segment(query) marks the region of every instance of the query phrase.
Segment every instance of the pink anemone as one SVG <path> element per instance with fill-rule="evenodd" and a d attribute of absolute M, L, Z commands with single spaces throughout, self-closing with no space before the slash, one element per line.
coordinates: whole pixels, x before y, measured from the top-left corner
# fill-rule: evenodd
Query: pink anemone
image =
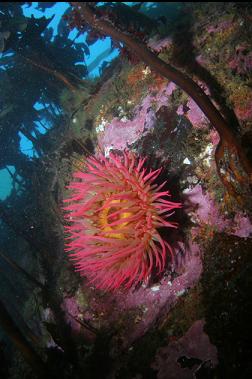
<path fill-rule="evenodd" d="M 114 290 L 122 286 L 129 288 L 141 282 L 147 282 L 154 267 L 161 273 L 164 269 L 168 254 L 173 258 L 172 248 L 168 242 L 162 238 L 158 230 L 160 228 L 177 228 L 177 223 L 166 220 L 174 213 L 173 209 L 182 207 L 180 203 L 173 202 L 167 199 L 170 195 L 166 190 L 161 191 L 166 182 L 160 185 L 154 182 L 160 174 L 161 169 L 147 171 L 144 165 L 146 158 L 137 158 L 133 153 L 125 152 L 122 157 L 111 154 L 108 159 L 102 156 L 98 159 L 90 156 L 86 161 L 86 167 L 85 172 L 76 172 L 73 176 L 77 179 L 68 186 L 72 191 L 72 197 L 66 200 L 71 204 L 63 209 L 67 211 L 66 218 L 70 226 L 66 226 L 70 241 L 66 250 L 71 252 L 70 257 L 74 261 L 76 269 L 82 275 L 87 277 L 96 287 L 107 290 Z"/>

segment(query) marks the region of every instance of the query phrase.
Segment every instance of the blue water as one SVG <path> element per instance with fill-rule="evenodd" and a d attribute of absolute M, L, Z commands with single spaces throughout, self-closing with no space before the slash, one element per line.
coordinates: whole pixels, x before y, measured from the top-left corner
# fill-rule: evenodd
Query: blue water
<path fill-rule="evenodd" d="M 0 170 L 0 184 L 1 182 L 0 189 L 0 198 L 1 200 L 5 200 L 8 196 L 9 195 L 12 188 L 12 178 L 10 174 L 7 169 L 4 169 Z M 8 166 L 8 168 L 13 175 L 15 173 L 15 169 L 14 166 Z"/>
<path fill-rule="evenodd" d="M 59 2 L 51 8 L 47 8 L 46 12 L 42 12 L 36 8 L 38 3 L 33 2 L 31 7 L 24 6 L 23 8 L 25 17 L 29 17 L 33 16 L 38 18 L 39 17 L 45 16 L 48 18 L 55 16 L 48 26 L 48 28 L 52 27 L 54 32 L 52 33 L 54 38 L 57 34 L 57 29 L 62 17 L 69 6 L 69 4 L 65 2 Z M 90 55 L 85 57 L 85 62 L 87 66 L 91 65 L 95 61 L 97 57 L 105 51 L 109 49 L 111 45 L 111 38 L 107 38 L 103 40 L 99 40 L 95 43 L 89 47 Z M 100 74 L 99 69 L 104 61 L 111 62 L 114 58 L 118 56 L 119 52 L 118 50 L 114 50 L 114 51 L 101 61 L 98 66 L 93 69 L 89 74 L 90 78 L 98 77 Z M 78 32 L 75 28 L 69 33 L 69 38 L 73 41 Z M 82 42 L 86 40 L 86 33 L 85 33 L 74 40 L 77 43 Z M 78 64 L 83 64 L 84 62 L 78 62 Z"/>
<path fill-rule="evenodd" d="M 103 40 L 99 40 L 91 46 L 89 46 L 90 54 L 85 56 L 85 62 L 81 61 L 76 63 L 79 65 L 84 65 L 84 64 L 92 69 L 88 73 L 88 78 L 94 78 L 99 77 L 101 68 L 104 61 L 110 62 L 119 55 L 119 51 L 115 49 L 111 51 L 111 38 L 107 38 Z M 54 16 L 48 27 L 53 29 L 53 33 L 52 40 L 57 34 L 57 28 L 66 10 L 69 6 L 69 4 L 65 2 L 59 2 L 52 7 L 45 10 L 45 12 L 38 9 L 38 2 L 33 2 L 31 6 L 26 5 L 22 6 L 24 17 L 32 17 L 39 18 L 44 16 L 47 18 Z M 2 200 L 6 199 L 11 192 L 12 188 L 12 179 L 7 169 L 2 169 L 0 172 L 0 199 Z M 20 148 L 21 152 L 31 159 L 38 157 L 38 155 L 31 141 L 21 132 L 17 133 L 20 138 Z M 69 34 L 69 38 L 77 43 L 85 41 L 86 37 L 86 34 L 82 35 L 75 39 L 78 32 L 77 29 L 73 29 Z M 46 128 L 42 128 L 41 124 L 35 122 L 37 130 L 40 134 L 45 134 L 51 127 L 47 120 L 42 120 Z M 37 101 L 34 105 L 35 110 L 40 110 L 45 107 Z M 103 56 L 105 55 L 105 58 L 99 60 L 99 56 Z M 13 166 L 11 169 L 12 173 L 16 172 Z M 34 132 L 31 134 L 36 138 Z M 54 109 L 57 115 L 58 110 Z M 98 64 L 95 65 L 96 60 Z"/>

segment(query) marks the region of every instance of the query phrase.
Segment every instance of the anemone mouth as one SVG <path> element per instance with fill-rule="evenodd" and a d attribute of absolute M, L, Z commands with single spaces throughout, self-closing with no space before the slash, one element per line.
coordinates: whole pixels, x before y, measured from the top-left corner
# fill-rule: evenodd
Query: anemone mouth
<path fill-rule="evenodd" d="M 127 201 L 118 199 L 119 200 L 111 200 L 110 204 L 100 211 L 98 216 L 99 220 L 99 224 L 102 230 L 105 232 L 108 237 L 112 238 L 121 239 L 125 239 L 126 235 L 123 233 L 123 229 L 128 225 L 129 225 L 129 221 L 126 221 L 134 214 L 127 210 Z M 118 207 L 114 206 L 116 205 L 122 205 L 118 211 Z"/>

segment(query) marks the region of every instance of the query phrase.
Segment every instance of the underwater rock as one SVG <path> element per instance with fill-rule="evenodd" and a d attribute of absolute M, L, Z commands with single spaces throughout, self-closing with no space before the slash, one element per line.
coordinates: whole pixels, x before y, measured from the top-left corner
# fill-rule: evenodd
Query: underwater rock
<path fill-rule="evenodd" d="M 155 361 L 152 365 L 153 369 L 158 370 L 157 379 L 194 379 L 196 372 L 201 370 L 201 367 L 207 366 L 210 370 L 217 365 L 218 361 L 217 356 L 217 350 L 215 346 L 211 344 L 208 336 L 204 331 L 205 320 L 197 320 L 191 327 L 183 337 L 176 341 L 170 342 L 168 346 L 161 348 L 156 355 Z"/>
<path fill-rule="evenodd" d="M 87 285 L 83 284 L 82 289 L 88 299 L 89 308 L 89 312 L 92 316 L 89 320 L 93 325 L 97 325 L 105 327 L 111 330 L 119 328 L 120 344 L 119 350 L 127 348 L 139 338 L 145 334 L 156 322 L 158 318 L 167 314 L 174 306 L 181 296 L 187 293 L 188 289 L 196 285 L 201 277 L 202 269 L 201 255 L 198 245 L 191 243 L 187 246 L 181 242 L 174 249 L 177 261 L 176 268 L 176 277 L 170 274 L 165 275 L 158 281 L 149 286 L 143 285 L 136 289 L 132 289 L 128 291 L 119 290 L 115 293 L 105 293 Z M 72 305 L 72 299 L 66 305 Z M 85 318 L 85 314 L 83 314 L 83 321 Z"/>

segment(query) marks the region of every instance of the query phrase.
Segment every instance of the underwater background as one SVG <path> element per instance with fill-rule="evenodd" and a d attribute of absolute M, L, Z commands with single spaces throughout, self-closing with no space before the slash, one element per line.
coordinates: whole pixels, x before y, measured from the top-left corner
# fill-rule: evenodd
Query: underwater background
<path fill-rule="evenodd" d="M 85 3 L 1 2 L 0 7 L 0 319 L 0 378 L 41 378 L 134 379 L 249 378 L 252 374 L 251 337 L 252 244 L 251 201 L 252 175 L 252 6 L 247 2 L 89 2 Z M 162 167 L 155 189 L 166 183 L 162 191 L 169 191 L 169 209 L 176 205 L 166 224 L 155 224 L 166 245 L 166 265 L 158 271 L 158 253 L 150 248 L 158 238 L 153 230 L 137 270 L 115 250 L 121 239 L 125 250 L 137 240 L 124 238 L 122 227 L 129 227 L 135 211 L 126 210 L 125 202 L 138 198 L 138 203 L 145 209 L 145 195 L 138 191 L 140 181 L 147 197 L 147 212 L 158 204 L 147 175 Z M 70 230 L 74 242 L 77 229 L 69 229 L 75 215 L 78 211 L 81 244 L 73 242 L 70 250 L 75 248 L 85 270 L 81 277 L 67 251 Z M 89 178 L 93 184 L 87 199 L 74 198 L 77 204 L 66 210 L 66 202 L 72 195 L 71 186 L 81 185 L 82 197 Z M 130 183 L 137 178 L 134 197 L 122 189 L 122 200 L 118 200 L 118 178 L 122 179 L 122 171 Z M 142 178 L 137 175 L 137 163 L 125 171 L 120 162 L 125 162 L 128 152 L 138 159 L 144 158 Z M 87 220 L 98 210 L 89 208 L 87 215 L 82 208 L 103 191 L 104 199 L 93 204 L 103 209 L 87 228 Z M 108 193 L 100 178 L 105 176 L 115 191 L 110 209 L 106 208 Z M 95 266 L 95 276 L 111 284 L 101 288 L 89 279 L 89 274 Z M 102 242 L 87 244 L 95 226 L 101 232 Z M 100 173 L 89 167 L 90 155 L 102 163 Z M 132 285 L 128 287 L 119 281 L 125 265 Z M 92 253 L 98 263 L 90 263 L 84 253 L 89 247 L 101 250 Z M 112 224 L 107 220 L 119 205 L 122 211 Z M 103 249 L 109 239 L 109 265 Z M 117 162 L 113 167 L 110 156 L 116 156 Z M 146 265 L 151 269 L 141 276 Z M 137 230 L 140 224 L 136 223 L 130 228 Z"/>

